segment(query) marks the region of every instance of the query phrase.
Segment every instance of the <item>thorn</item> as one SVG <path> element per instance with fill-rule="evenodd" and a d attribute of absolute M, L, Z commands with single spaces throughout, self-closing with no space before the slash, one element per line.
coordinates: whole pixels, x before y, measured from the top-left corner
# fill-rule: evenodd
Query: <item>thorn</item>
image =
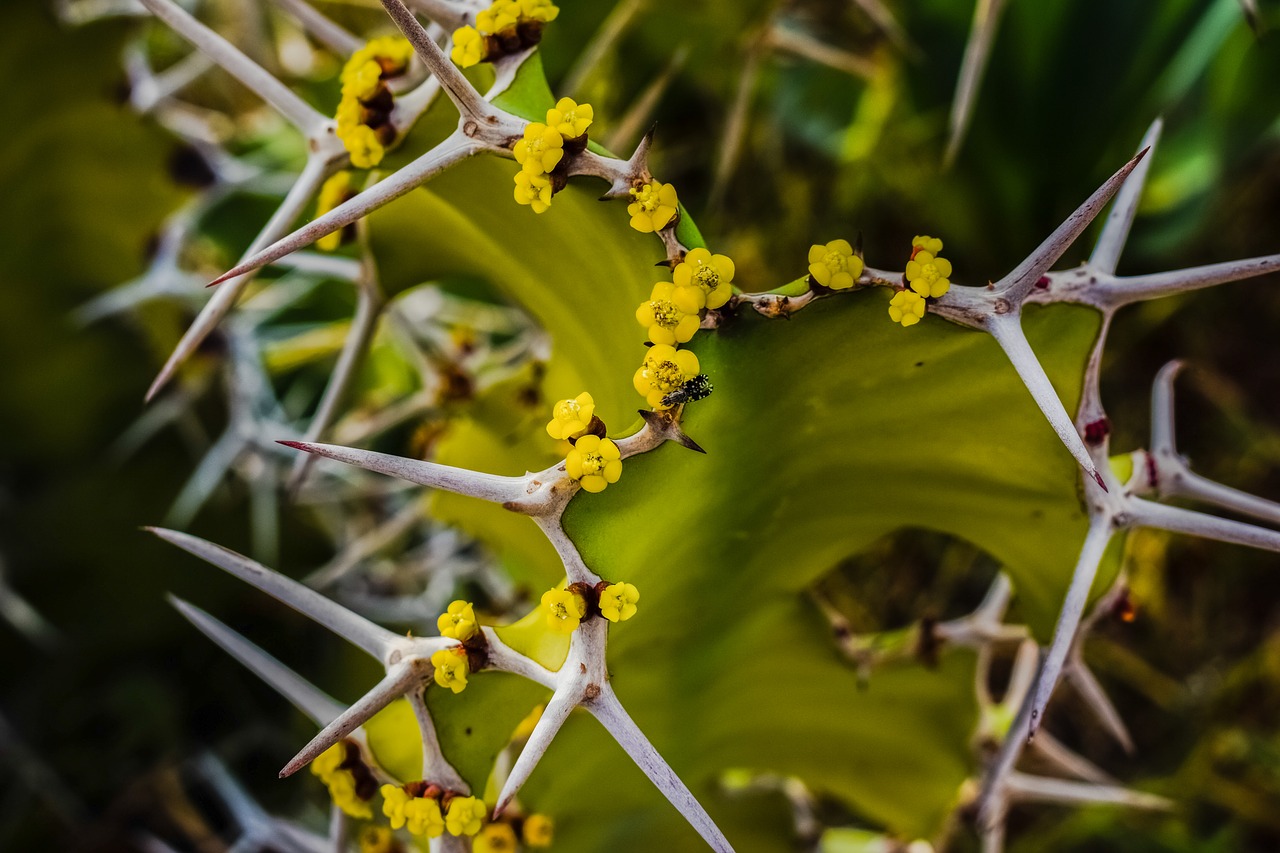
<path fill-rule="evenodd" d="M 1095 469 L 1092 473 L 1093 478 L 1099 487 L 1105 492 L 1110 492 L 1100 472 Z"/>

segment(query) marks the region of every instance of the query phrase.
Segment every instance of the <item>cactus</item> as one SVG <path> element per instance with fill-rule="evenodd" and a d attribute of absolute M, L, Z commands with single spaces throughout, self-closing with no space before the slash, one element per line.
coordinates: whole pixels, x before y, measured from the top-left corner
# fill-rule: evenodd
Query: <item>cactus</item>
<path fill-rule="evenodd" d="M 1280 551 L 1280 532 L 1167 503 L 1174 497 L 1280 524 L 1280 506 L 1192 473 L 1173 438 L 1173 363 L 1155 377 L 1150 447 L 1113 455 L 1099 378 L 1111 319 L 1123 306 L 1280 271 L 1280 255 L 1139 276 L 1116 274 L 1162 129 L 1157 117 L 1134 154 L 1012 270 L 985 287 L 931 236 L 900 247 L 862 246 L 852 233 L 815 235 L 809 257 L 780 262 L 795 278 L 762 293 L 737 289 L 736 270 L 648 163 L 662 132 L 645 134 L 625 158 L 597 144 L 590 105 L 556 97 L 544 76 L 539 41 L 574 10 L 532 0 L 380 0 L 402 38 L 365 41 L 301 0 L 277 0 L 299 27 L 344 63 L 342 105 L 325 114 L 174 0 L 139 0 L 144 8 L 200 51 L 157 74 L 140 42 L 130 54 L 131 102 L 199 150 L 211 185 L 170 219 L 150 272 L 82 309 L 87 323 L 174 295 L 200 307 L 150 389 L 147 431 L 189 415 L 190 402 L 219 377 L 185 367 L 217 333 L 230 422 L 179 495 L 169 524 L 184 527 L 230 470 L 251 483 L 256 556 L 272 562 L 279 488 L 333 529 L 337 555 L 302 582 L 178 529 L 152 528 L 154 534 L 299 611 L 375 659 L 385 674 L 355 703 L 343 706 L 193 603 L 173 601 L 194 626 L 276 689 L 320 729 L 280 771 L 286 777 L 308 767 L 331 791 L 334 819 L 327 841 L 249 809 L 251 825 L 306 849 L 348 849 L 357 828 L 386 827 L 449 851 L 541 846 L 554 819 L 557 849 L 693 849 L 696 837 L 713 850 L 782 850 L 796 838 L 831 849 L 916 849 L 947 844 L 959 813 L 974 813 L 985 850 L 1001 850 L 1008 808 L 1018 803 L 1107 803 L 1166 810 L 1168 799 L 1123 786 L 1041 728 L 1061 681 L 1084 699 L 1094 724 L 1131 750 L 1129 731 L 1081 655 L 1082 637 L 1126 595 L 1118 551 L 1129 531 L 1145 528 Z M 839 606 L 814 589 L 832 567 L 906 525 L 962 537 L 1002 566 L 982 604 L 969 616 L 869 636 L 855 634 Z M 304 143 L 300 172 L 282 175 L 230 150 L 179 96 L 184 86 L 217 65 L 266 102 Z M 275 212 L 201 305 L 180 257 L 209 209 L 245 190 L 282 196 Z M 414 529 L 435 552 L 404 555 L 396 577 L 428 571 L 428 593 L 411 613 L 347 594 L 347 607 L 332 597 L 375 554 Z M 948 160 L 957 155 L 1002 3 L 980 2 L 952 117 Z M 864 66 L 782 26 L 769 27 L 752 57 L 773 49 L 863 74 Z M 353 293 L 353 318 L 290 331 L 282 317 L 312 308 L 335 283 Z M 334 367 L 306 406 L 279 397 L 272 373 L 332 361 Z M 1090 260 L 1071 270 L 1054 267 L 1106 210 Z M 828 824 L 816 814 L 819 795 L 857 814 L 873 831 Z M 994 657 L 1015 654 L 1011 683 L 998 702 L 987 687 Z M 751 790 L 779 791 L 792 812 L 786 822 L 751 806 Z M 721 199 L 736 159 L 732 115 L 714 199 Z M 389 621 L 435 624 L 439 635 L 398 635 L 368 615 Z M 908 42 L 882 5 L 860 3 L 898 44 Z M 491 613 L 453 595 L 464 579 L 484 591 Z M 406 441 L 396 431 L 429 415 L 437 427 Z M 1031 751 L 1054 775 L 1035 775 L 1019 762 Z M 377 503 L 376 521 L 347 518 L 347 510 Z M 544 591 L 539 602 L 518 599 L 512 582 Z M 610 19 L 623 28 L 637 4 L 623 2 Z M 223 770 L 209 763 L 209 779 L 231 792 Z M 1026 625 L 1005 622 L 1015 595 Z"/>

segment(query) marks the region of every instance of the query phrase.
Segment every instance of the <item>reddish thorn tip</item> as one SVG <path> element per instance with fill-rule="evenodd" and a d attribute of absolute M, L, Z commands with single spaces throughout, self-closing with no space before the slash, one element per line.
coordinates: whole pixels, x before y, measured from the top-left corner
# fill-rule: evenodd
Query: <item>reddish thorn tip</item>
<path fill-rule="evenodd" d="M 294 449 L 303 450 L 309 450 L 310 446 L 306 443 L 297 441 L 287 440 L 277 440 L 277 443 Z"/>
<path fill-rule="evenodd" d="M 1099 472 L 1095 470 L 1092 474 L 1094 479 L 1102 490 L 1109 493 L 1109 490 L 1103 478 Z"/>

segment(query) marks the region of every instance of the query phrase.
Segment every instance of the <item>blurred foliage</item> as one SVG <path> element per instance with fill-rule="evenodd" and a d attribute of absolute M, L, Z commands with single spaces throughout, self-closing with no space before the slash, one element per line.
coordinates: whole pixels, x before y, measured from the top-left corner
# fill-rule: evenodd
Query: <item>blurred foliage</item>
<path fill-rule="evenodd" d="M 44 791 L 31 790 L 11 742 L 0 747 L 20 779 L 0 792 L 0 846 L 18 849 L 133 849 L 132 829 L 176 813 L 173 764 L 212 745 L 232 758 L 256 792 L 285 811 L 320 798 L 307 784 L 269 784 L 306 729 L 280 702 L 168 612 L 162 593 L 187 590 L 273 649 L 307 648 L 287 660 L 339 696 L 354 697 L 371 673 L 313 628 L 211 571 L 175 572 L 172 554 L 139 536 L 135 526 L 160 520 L 195 460 L 176 436 L 166 434 L 123 463 L 111 454 L 112 443 L 139 413 L 142 391 L 187 318 L 169 306 L 151 306 L 138 321 L 76 329 L 68 315 L 87 298 L 141 271 L 156 227 L 189 192 L 175 177 L 176 143 L 119 104 L 121 40 L 136 23 L 108 22 L 68 31 L 37 0 L 10 0 L 0 41 L 0 115 L 9 131 L 0 142 L 4 276 L 0 339 L 0 549 L 11 583 L 62 631 L 62 644 L 45 652 L 0 625 L 0 710 L 20 739 L 68 785 L 64 803 L 85 816 L 65 825 Z M 753 90 L 743 156 L 720 205 L 698 220 L 717 248 L 736 258 L 743 287 L 760 290 L 794 277 L 808 243 L 861 232 L 870 262 L 886 267 L 914 233 L 942 234 L 962 282 L 994 278 L 1011 266 L 1129 154 L 1152 116 L 1164 114 L 1167 128 L 1122 272 L 1143 272 L 1276 251 L 1280 205 L 1280 50 L 1273 31 L 1256 40 L 1232 0 L 1121 3 L 1013 0 L 1001 27 L 967 141 L 953 170 L 940 170 L 949 101 L 973 8 L 957 0 L 892 4 L 917 50 L 904 58 L 846 3 L 683 3 L 649 0 L 636 27 L 583 83 L 607 129 L 685 45 L 690 53 L 659 107 L 654 171 L 677 184 L 690 210 L 706 210 L 721 132 L 748 52 L 772 15 L 873 57 L 877 72 L 868 82 L 797 59 L 765 56 Z M 1128 544 L 1139 619 L 1107 627 L 1088 654 L 1137 735 L 1138 756 L 1124 758 L 1092 731 L 1067 728 L 1068 740 L 1121 776 L 1178 800 L 1175 814 L 1015 812 L 1013 850 L 1269 850 L 1280 844 L 1279 601 L 1274 556 L 1144 534 Z M 1117 321 L 1103 377 L 1119 450 L 1144 443 L 1148 386 L 1160 364 L 1176 355 L 1199 366 L 1179 408 L 1182 444 L 1204 474 L 1263 495 L 1280 496 L 1280 365 L 1263 330 L 1280 322 L 1275 277 L 1124 311 Z M 840 597 L 862 608 L 857 630 L 890 628 L 928 612 L 958 613 L 953 590 L 974 589 L 990 558 L 943 559 L 956 544 L 902 533 L 836 573 Z M 545 64 L 556 91 L 612 5 L 570 0 L 546 43 Z M 244 497 L 232 488 L 218 509 L 200 515 L 193 531 L 234 548 L 247 548 Z M 286 513 L 281 568 L 300 574 L 324 560 L 321 542 L 305 521 Z M 229 256 L 245 243 L 270 209 L 240 205 L 228 216 L 213 251 Z M 616 684 L 625 702 L 662 702 L 661 674 L 632 668 Z M 777 827 L 782 806 L 764 798 L 724 806 L 739 821 Z M 573 724 L 572 741 L 596 762 L 617 762 L 598 727 Z M 215 76 L 203 95 L 210 104 L 245 100 L 233 82 Z M 267 135 L 259 144 L 282 163 L 297 155 L 296 139 Z M 333 100 L 333 82 L 320 73 L 300 85 L 315 104 Z M 566 834 L 630 829 L 590 815 Z M 592 785 L 610 774 L 580 765 L 575 784 Z M 1262 0 L 1269 30 L 1280 30 L 1280 7 Z M 374 21 L 369 10 L 327 4 L 335 13 Z M 636 809 L 666 809 L 651 791 Z"/>

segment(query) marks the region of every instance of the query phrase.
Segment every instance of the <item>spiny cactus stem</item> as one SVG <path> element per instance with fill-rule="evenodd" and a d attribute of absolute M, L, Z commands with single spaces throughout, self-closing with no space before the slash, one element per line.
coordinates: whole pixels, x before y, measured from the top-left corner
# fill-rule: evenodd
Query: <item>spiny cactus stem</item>
<path fill-rule="evenodd" d="M 569 583 L 585 583 L 593 586 L 601 581 L 600 577 L 586 565 L 576 546 L 564 531 L 559 517 L 537 516 L 534 520 L 543 531 L 559 555 L 564 565 Z"/>

